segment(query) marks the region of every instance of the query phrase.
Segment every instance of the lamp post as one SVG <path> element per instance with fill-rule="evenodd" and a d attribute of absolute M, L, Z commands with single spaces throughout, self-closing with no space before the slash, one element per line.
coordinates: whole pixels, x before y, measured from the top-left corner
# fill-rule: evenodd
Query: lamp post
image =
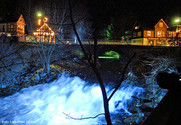
<path fill-rule="evenodd" d="M 42 11 L 41 13 L 40 11 L 36 13 L 36 15 L 38 19 L 38 25 L 41 25 L 42 21 L 41 17 L 42 19 Z"/>
<path fill-rule="evenodd" d="M 42 23 L 42 14 L 43 16 L 42 12 L 38 11 L 36 14 L 36 15 L 38 19 L 37 25 L 38 24 L 40 27 Z M 39 37 L 39 41 L 41 41 L 41 31 L 38 32 Z"/>
<path fill-rule="evenodd" d="M 181 18 L 179 17 L 177 17 L 174 21 L 174 25 L 176 25 L 176 40 L 178 45 L 180 46 L 179 38 L 179 34 L 181 30 Z"/>

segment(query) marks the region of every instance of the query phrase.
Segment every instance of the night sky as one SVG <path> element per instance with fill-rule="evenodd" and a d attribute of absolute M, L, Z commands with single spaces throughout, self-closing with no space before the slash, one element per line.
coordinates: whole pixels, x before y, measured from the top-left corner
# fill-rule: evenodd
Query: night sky
<path fill-rule="evenodd" d="M 123 28 L 123 25 L 129 29 L 133 25 L 135 21 L 138 21 L 149 26 L 153 26 L 162 18 L 169 24 L 174 16 L 181 16 L 181 12 L 180 1 L 178 2 L 174 2 L 170 0 L 169 1 L 157 0 L 134 0 L 136 1 L 128 0 L 76 0 L 72 0 L 78 4 L 80 3 L 78 2 L 84 3 L 80 5 L 83 6 L 88 10 L 88 14 L 92 19 L 92 20 L 98 22 L 96 23 L 101 24 L 103 28 L 105 26 L 108 24 L 113 23 L 116 27 Z M 28 6 L 28 0 L 16 0 L 0 0 L 0 4 L 1 6 L 0 11 L 0 15 L 1 19 L 6 18 L 11 15 L 11 16 L 15 16 L 26 12 L 22 12 L 26 9 L 22 8 Z M 32 13 L 34 13 L 39 7 L 42 10 L 47 8 L 43 8 L 43 4 L 45 0 L 31 0 L 32 5 Z M 57 0 L 51 0 L 51 2 L 52 2 Z M 82 14 L 85 11 L 81 11 Z"/>

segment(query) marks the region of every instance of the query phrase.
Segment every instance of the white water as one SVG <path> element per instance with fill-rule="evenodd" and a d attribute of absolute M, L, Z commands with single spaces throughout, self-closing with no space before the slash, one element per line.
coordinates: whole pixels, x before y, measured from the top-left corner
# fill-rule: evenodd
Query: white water
<path fill-rule="evenodd" d="M 20 124 L 37 125 L 94 125 L 98 124 L 99 119 L 76 120 L 71 119 L 67 117 L 64 113 L 65 113 L 72 117 L 77 118 L 85 117 L 94 116 L 98 114 L 103 113 L 103 108 L 101 92 L 99 86 L 95 84 L 91 86 L 85 86 L 86 82 L 82 80 L 78 77 L 67 77 L 63 75 L 58 79 L 53 82 L 48 84 L 44 84 L 33 86 L 26 88 L 19 92 L 15 93 L 15 94 L 4 98 L 0 98 L 0 124 L 4 124 L 6 125 L 18 123 Z M 116 93 L 113 97 L 110 102 L 110 112 L 114 113 L 122 109 L 128 112 L 127 110 L 126 101 L 131 99 L 132 95 L 137 96 L 144 90 L 141 88 L 127 85 L 123 85 Z M 119 106 L 115 107 L 115 103 L 119 101 Z M 109 91 L 109 89 L 107 86 L 106 90 Z"/>

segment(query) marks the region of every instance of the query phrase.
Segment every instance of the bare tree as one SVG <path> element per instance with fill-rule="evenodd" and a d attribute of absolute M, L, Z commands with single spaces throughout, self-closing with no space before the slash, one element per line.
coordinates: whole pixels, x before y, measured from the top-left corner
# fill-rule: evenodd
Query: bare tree
<path fill-rule="evenodd" d="M 76 27 L 72 14 L 71 0 L 68 0 L 69 11 L 71 23 L 72 23 L 73 29 L 78 41 L 83 52 L 87 61 L 88 61 L 88 64 L 92 69 L 96 76 L 102 92 L 103 100 L 104 110 L 105 114 L 105 118 L 108 125 L 112 125 L 111 119 L 110 116 L 109 106 L 109 102 L 115 93 L 121 85 L 121 84 L 123 81 L 125 76 L 126 70 L 131 62 L 135 55 L 134 53 L 131 58 L 129 60 L 124 67 L 121 78 L 119 83 L 114 89 L 114 90 L 108 98 L 105 88 L 105 85 L 104 85 L 102 77 L 97 67 L 97 35 L 96 26 L 93 34 L 94 36 L 94 58 L 92 58 L 92 55 L 88 55 L 90 54 L 86 52 L 85 47 L 84 47 L 77 31 Z"/>
<path fill-rule="evenodd" d="M 61 42 L 63 38 L 64 40 L 64 36 L 67 29 L 66 29 L 68 24 L 69 25 L 71 24 L 67 22 L 67 9 L 65 7 L 66 1 L 62 0 L 45 0 L 44 6 L 45 10 L 45 15 L 47 15 L 50 20 L 50 23 L 49 23 L 54 31 L 55 31 L 56 35 L 56 41 L 57 39 L 60 43 Z"/>
<path fill-rule="evenodd" d="M 7 42 L 3 42 L 6 40 L 1 38 L 3 37 L 0 37 L 1 44 L 0 45 L 0 50 L 1 48 L 0 55 L 0 86 L 2 85 L 9 86 L 13 86 L 16 82 L 16 84 L 18 83 L 19 85 L 19 82 L 17 78 L 18 77 L 23 74 L 26 74 L 28 69 L 30 68 L 30 65 L 33 65 L 36 59 L 29 58 L 33 55 L 33 51 L 30 50 L 32 49 L 28 47 L 27 43 L 20 44 L 16 43 L 17 44 L 13 43 L 11 44 Z"/>
<path fill-rule="evenodd" d="M 31 40 L 34 41 L 36 43 L 37 49 L 40 57 L 40 61 L 43 68 L 44 68 L 44 72 L 49 73 L 49 72 L 51 69 L 50 67 L 52 55 L 55 49 L 55 47 L 58 39 L 58 41 L 60 41 L 62 37 L 63 33 L 62 31 L 65 21 L 66 13 L 66 9 L 62 7 L 64 7 L 64 1 L 62 0 L 43 0 L 42 3 L 42 7 L 45 8 L 47 8 L 43 11 L 43 15 L 44 17 L 47 16 L 48 20 L 48 24 L 51 28 L 53 31 L 54 36 L 48 35 L 47 36 L 43 35 L 44 33 L 40 31 L 39 35 L 37 36 L 33 39 Z M 51 30 L 49 33 L 49 34 L 51 34 Z M 48 33 L 47 31 L 46 32 Z"/>
<path fill-rule="evenodd" d="M 36 44 L 37 50 L 39 54 L 40 58 L 39 61 L 44 69 L 45 74 L 46 73 L 49 73 L 51 69 L 50 66 L 51 62 L 51 58 L 53 53 L 55 49 L 56 44 L 55 41 L 55 37 L 49 36 L 50 35 L 46 36 L 40 35 L 39 36 L 35 36 L 34 39 L 31 39 L 33 43 L 34 41 Z"/>

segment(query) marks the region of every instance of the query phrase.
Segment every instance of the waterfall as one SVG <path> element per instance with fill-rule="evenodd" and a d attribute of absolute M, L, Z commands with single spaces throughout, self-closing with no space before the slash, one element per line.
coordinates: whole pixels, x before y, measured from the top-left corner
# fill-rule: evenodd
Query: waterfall
<path fill-rule="evenodd" d="M 31 125 L 94 125 L 99 124 L 99 118 L 94 119 L 78 120 L 71 119 L 70 117 L 77 118 L 94 116 L 101 113 L 104 113 L 103 107 L 102 96 L 100 88 L 97 84 L 89 85 L 91 84 L 86 84 L 86 82 L 78 77 L 70 77 L 63 74 L 59 79 L 58 79 L 53 82 L 49 83 L 32 86 L 25 88 L 18 92 L 8 97 L 0 98 L 0 124 L 16 124 L 18 123 Z M 129 113 L 128 108 L 126 101 L 131 99 L 132 96 L 138 96 L 145 90 L 142 88 L 133 86 L 123 83 L 119 90 L 115 94 L 109 103 L 110 107 L 110 112 L 113 113 L 118 112 L 122 109 Z M 110 87 L 106 87 L 106 91 L 107 91 L 109 95 L 112 90 L 110 90 Z"/>

